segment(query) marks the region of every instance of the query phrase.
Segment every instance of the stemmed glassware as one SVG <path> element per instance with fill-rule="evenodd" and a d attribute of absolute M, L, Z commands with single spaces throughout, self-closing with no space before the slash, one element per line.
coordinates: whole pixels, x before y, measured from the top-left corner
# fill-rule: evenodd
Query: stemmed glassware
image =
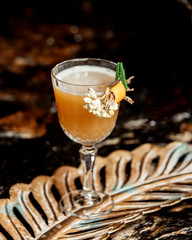
<path fill-rule="evenodd" d="M 81 163 L 83 168 L 83 189 L 73 191 L 68 193 L 63 196 L 60 202 L 62 210 L 71 215 L 87 219 L 98 218 L 110 212 L 114 206 L 114 203 L 112 197 L 102 192 L 95 191 L 93 183 L 93 169 L 97 150 L 95 145 L 106 138 L 114 128 L 118 114 L 118 109 L 112 117 L 108 118 L 104 118 L 96 116 L 91 112 L 84 108 L 85 103 L 84 100 L 89 92 L 90 88 L 94 90 L 98 96 L 103 95 L 105 92 L 107 87 L 111 88 L 115 84 L 116 64 L 110 61 L 92 58 L 83 58 L 64 61 L 58 64 L 52 69 L 51 74 L 52 81 L 56 102 L 59 120 L 61 127 L 67 136 L 72 140 L 82 145 L 81 149 L 79 150 Z M 80 208 L 84 210 L 81 213 L 65 208 L 64 204 L 68 199 L 72 200 L 77 209 Z M 107 202 L 105 209 L 100 211 L 95 207 L 104 201 Z M 94 207 L 95 211 L 89 211 L 90 207 Z"/>

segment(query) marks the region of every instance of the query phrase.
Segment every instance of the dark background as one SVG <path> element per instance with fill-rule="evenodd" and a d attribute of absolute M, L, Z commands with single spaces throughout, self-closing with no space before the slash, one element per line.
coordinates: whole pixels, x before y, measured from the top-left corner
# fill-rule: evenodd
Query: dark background
<path fill-rule="evenodd" d="M 10 186 L 18 182 L 28 183 L 36 176 L 41 174 L 50 175 L 62 164 L 78 165 L 78 152 L 79 146 L 68 139 L 62 131 L 58 123 L 50 77 L 51 68 L 57 63 L 66 59 L 81 57 L 95 57 L 107 59 L 117 62 L 122 61 L 125 68 L 127 77 L 134 75 L 131 87 L 135 87 L 135 91 L 129 95 L 136 101 L 133 107 L 123 101 L 116 128 L 109 138 L 113 140 L 109 148 L 108 144 L 99 145 L 99 154 L 105 156 L 113 150 L 118 149 L 132 149 L 145 142 L 164 144 L 174 140 L 178 140 L 190 143 L 192 139 L 192 112 L 191 83 L 192 79 L 191 62 L 191 45 L 192 41 L 191 30 L 191 19 L 190 0 L 187 5 L 175 0 L 163 1 L 140 1 L 136 0 L 130 1 L 71 0 L 67 1 L 56 0 L 40 1 L 20 1 L 6 2 L 1 6 L 0 23 L 0 173 L 0 192 L 2 197 L 7 197 Z"/>

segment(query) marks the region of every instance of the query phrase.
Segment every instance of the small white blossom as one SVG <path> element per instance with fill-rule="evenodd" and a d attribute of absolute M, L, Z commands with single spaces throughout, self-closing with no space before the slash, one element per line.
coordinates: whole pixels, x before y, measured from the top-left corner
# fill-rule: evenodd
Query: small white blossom
<path fill-rule="evenodd" d="M 105 112 L 103 112 L 101 116 L 101 117 L 106 118 L 107 117 L 107 113 Z"/>
<path fill-rule="evenodd" d="M 91 101 L 92 100 L 88 97 L 84 98 L 84 100 L 85 103 L 90 103 Z"/>
<path fill-rule="evenodd" d="M 88 109 L 88 105 L 86 104 L 84 104 L 83 108 L 86 109 Z"/>
<path fill-rule="evenodd" d="M 114 108 L 115 112 L 118 108 L 118 105 L 119 104 L 115 103 Z"/>
<path fill-rule="evenodd" d="M 96 100 L 93 100 L 91 104 L 95 107 L 97 107 L 97 105 L 98 105 Z"/>
<path fill-rule="evenodd" d="M 93 104 L 91 103 L 90 102 L 89 106 L 92 111 L 94 108 L 95 108 Z"/>
<path fill-rule="evenodd" d="M 109 110 L 110 117 L 111 116 L 113 116 L 114 115 L 114 111 L 113 110 Z"/>

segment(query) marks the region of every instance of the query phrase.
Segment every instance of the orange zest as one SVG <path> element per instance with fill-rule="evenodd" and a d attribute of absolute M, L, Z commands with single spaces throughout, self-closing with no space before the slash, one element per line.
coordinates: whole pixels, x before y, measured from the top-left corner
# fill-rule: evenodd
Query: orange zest
<path fill-rule="evenodd" d="M 121 80 L 120 82 L 115 85 L 115 86 L 110 89 L 110 90 L 114 95 L 116 104 L 117 103 L 118 103 L 124 99 L 126 95 L 126 90 Z"/>

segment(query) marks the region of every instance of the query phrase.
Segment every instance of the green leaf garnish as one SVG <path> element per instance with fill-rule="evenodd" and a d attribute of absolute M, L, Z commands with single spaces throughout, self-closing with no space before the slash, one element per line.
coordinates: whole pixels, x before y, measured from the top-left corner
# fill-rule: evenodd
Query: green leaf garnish
<path fill-rule="evenodd" d="M 115 78 L 116 82 L 120 77 L 120 79 L 122 82 L 126 90 L 128 89 L 127 80 L 126 82 L 125 72 L 123 67 L 123 63 L 122 62 L 118 62 L 117 64 L 116 73 L 116 80 Z"/>

